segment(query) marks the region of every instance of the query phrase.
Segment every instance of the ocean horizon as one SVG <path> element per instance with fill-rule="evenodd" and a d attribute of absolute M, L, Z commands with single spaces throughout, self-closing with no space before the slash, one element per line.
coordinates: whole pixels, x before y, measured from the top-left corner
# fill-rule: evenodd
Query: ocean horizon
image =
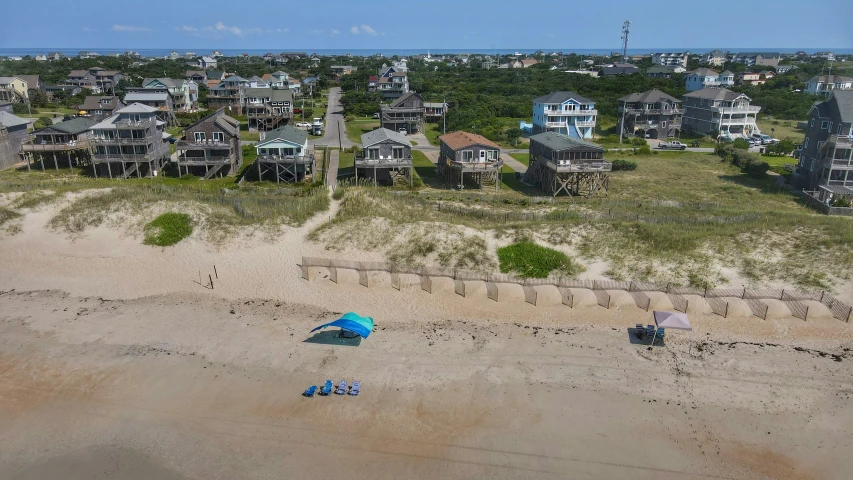
<path fill-rule="evenodd" d="M 107 48 L 89 47 L 67 48 L 0 48 L 0 56 L 32 56 L 54 52 L 59 52 L 66 56 L 76 56 L 82 51 L 89 51 L 104 55 L 134 51 L 145 57 L 166 57 L 174 50 L 181 54 L 191 51 L 199 55 L 208 55 L 217 50 L 226 56 L 238 56 L 244 53 L 254 56 L 261 56 L 266 53 L 301 52 L 323 56 L 340 56 L 344 55 L 361 56 L 370 56 L 380 54 L 387 57 L 420 55 L 429 53 L 438 55 L 467 53 L 472 54 L 499 54 L 504 55 L 516 53 L 530 54 L 540 50 L 547 53 L 554 52 L 573 53 L 581 55 L 608 55 L 612 52 L 617 52 L 619 48 L 540 48 L 536 49 L 526 48 L 506 48 L 436 49 L 422 48 L 400 49 L 312 49 L 295 48 L 287 49 L 275 48 L 253 49 L 226 49 L 160 48 L 156 49 L 134 48 Z M 628 55 L 643 55 L 658 52 L 676 52 L 687 51 L 693 53 L 706 53 L 716 49 L 733 52 L 761 52 L 794 53 L 800 50 L 810 54 L 829 51 L 835 54 L 853 54 L 853 48 L 727 48 L 706 47 L 702 48 L 628 48 Z"/>

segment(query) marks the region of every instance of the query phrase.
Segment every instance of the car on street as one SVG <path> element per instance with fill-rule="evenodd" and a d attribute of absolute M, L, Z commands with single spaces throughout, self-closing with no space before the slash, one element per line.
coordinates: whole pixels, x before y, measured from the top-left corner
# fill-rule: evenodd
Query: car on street
<path fill-rule="evenodd" d="M 763 134 L 753 134 L 751 138 L 759 141 L 761 145 L 766 145 L 772 143 L 775 139 L 771 138 L 769 135 Z"/>
<path fill-rule="evenodd" d="M 380 118 L 380 114 L 378 113 L 374 113 L 373 116 L 374 119 L 376 119 Z"/>
<path fill-rule="evenodd" d="M 308 122 L 298 122 L 297 124 L 296 122 L 296 127 L 301 128 L 305 128 L 310 127 L 311 124 Z"/>
<path fill-rule="evenodd" d="M 408 135 L 408 131 L 405 129 L 400 129 L 399 132 L 400 134 L 405 136 Z"/>
<path fill-rule="evenodd" d="M 687 146 L 679 141 L 672 141 L 670 142 L 661 142 L 658 147 L 663 150 L 686 150 Z"/>

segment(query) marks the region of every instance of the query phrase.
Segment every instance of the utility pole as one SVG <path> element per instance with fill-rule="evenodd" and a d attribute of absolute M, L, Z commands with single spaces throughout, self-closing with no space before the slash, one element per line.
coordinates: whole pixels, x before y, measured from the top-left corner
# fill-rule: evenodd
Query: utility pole
<path fill-rule="evenodd" d="M 447 109 L 446 96 L 444 96 L 443 99 L 442 117 L 443 123 L 443 133 L 441 134 L 445 135 L 446 133 L 446 111 Z"/>

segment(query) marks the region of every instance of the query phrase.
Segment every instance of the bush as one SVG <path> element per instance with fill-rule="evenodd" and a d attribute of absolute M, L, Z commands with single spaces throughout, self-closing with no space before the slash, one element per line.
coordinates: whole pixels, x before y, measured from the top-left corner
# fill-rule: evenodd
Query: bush
<path fill-rule="evenodd" d="M 844 197 L 838 196 L 834 196 L 829 206 L 836 207 L 850 208 L 853 204 L 850 199 Z"/>
<path fill-rule="evenodd" d="M 764 162 L 759 163 L 750 163 L 746 165 L 745 170 L 748 176 L 755 178 L 763 178 L 766 174 L 770 167 L 768 163 Z"/>
<path fill-rule="evenodd" d="M 582 266 L 576 263 L 562 252 L 537 245 L 531 242 L 519 242 L 497 250 L 501 272 L 506 273 L 513 272 L 523 278 L 547 278 L 552 271 L 556 270 L 567 275 L 576 275 L 584 270 Z"/>
<path fill-rule="evenodd" d="M 651 154 L 651 150 L 649 146 L 647 145 L 639 148 L 635 150 L 635 155 L 649 155 Z"/>
<path fill-rule="evenodd" d="M 174 245 L 191 234 L 193 229 L 191 220 L 189 215 L 169 212 L 159 216 L 147 224 L 144 229 L 144 238 L 143 243 L 147 245 L 166 246 Z"/>
<path fill-rule="evenodd" d="M 735 148 L 743 150 L 748 150 L 750 146 L 750 142 L 744 138 L 737 138 L 732 142 L 732 146 Z"/>
<path fill-rule="evenodd" d="M 19 115 L 22 114 L 26 114 L 30 113 L 30 108 L 28 108 L 26 104 L 22 103 L 14 103 L 12 106 L 13 114 Z M 39 111 L 35 108 L 32 108 L 32 113 L 36 113 Z"/>
<path fill-rule="evenodd" d="M 631 144 L 635 146 L 647 146 L 648 142 L 643 138 L 638 137 L 634 137 L 631 141 Z"/>
<path fill-rule="evenodd" d="M 637 166 L 637 162 L 621 159 L 616 159 L 611 162 L 612 166 L 612 171 L 631 171 L 636 170 Z"/>

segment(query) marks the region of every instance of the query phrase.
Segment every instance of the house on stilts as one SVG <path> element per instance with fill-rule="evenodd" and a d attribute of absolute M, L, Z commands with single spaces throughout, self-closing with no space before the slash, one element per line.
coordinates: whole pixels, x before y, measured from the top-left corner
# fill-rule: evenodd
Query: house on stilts
<path fill-rule="evenodd" d="M 176 164 L 179 176 L 190 174 L 199 176 L 203 179 L 209 179 L 215 176 L 219 177 L 236 174 L 242 163 L 242 153 L 240 143 L 239 122 L 233 118 L 225 114 L 222 108 L 186 127 L 182 139 L 176 142 L 177 157 Z"/>
<path fill-rule="evenodd" d="M 500 187 L 502 161 L 500 157 L 500 147 L 484 137 L 476 134 L 459 131 L 439 136 L 440 144 L 440 152 L 437 167 L 439 175 L 456 188 L 463 189 L 466 185 L 481 188 L 485 185 L 494 185 L 495 190 Z"/>
<path fill-rule="evenodd" d="M 530 136 L 529 167 L 524 176 L 524 182 L 539 187 L 547 194 L 554 196 L 563 193 L 573 196 L 581 195 L 590 196 L 607 194 L 609 183 L 609 175 L 612 169 L 611 163 L 604 160 L 604 148 L 576 138 L 554 132 L 545 132 Z"/>
<path fill-rule="evenodd" d="M 57 170 L 60 168 L 60 164 L 67 165 L 70 170 L 75 166 L 81 166 L 89 163 L 91 156 L 89 139 L 92 135 L 90 128 L 98 122 L 95 118 L 77 117 L 32 132 L 26 140 L 21 143 L 20 150 L 26 160 L 28 170 L 32 169 L 31 165 L 37 161 L 43 172 L 46 164 L 51 165 Z"/>
<path fill-rule="evenodd" d="M 402 180 L 411 186 L 413 164 L 411 152 L 412 145 L 406 136 L 385 128 L 379 128 L 361 135 L 362 153 L 356 155 L 354 161 L 355 177 L 357 182 L 360 176 L 370 181 L 376 186 L 379 182 L 392 185 Z"/>
<path fill-rule="evenodd" d="M 298 129 L 290 125 L 286 125 L 277 129 L 267 132 L 261 132 L 260 142 L 255 145 L 257 152 L 257 157 L 255 161 L 259 180 L 271 180 L 277 183 L 283 182 L 288 183 L 305 181 L 309 177 L 313 177 L 316 167 L 313 155 L 308 152 L 308 135 L 306 131 Z"/>
<path fill-rule="evenodd" d="M 163 131 L 164 122 L 156 118 L 159 109 L 136 103 L 119 110 L 113 115 L 89 128 L 93 133 L 90 143 L 92 151 L 91 161 L 95 177 L 106 176 L 113 178 L 148 177 L 156 174 L 170 157 L 169 141 L 170 135 Z"/>

